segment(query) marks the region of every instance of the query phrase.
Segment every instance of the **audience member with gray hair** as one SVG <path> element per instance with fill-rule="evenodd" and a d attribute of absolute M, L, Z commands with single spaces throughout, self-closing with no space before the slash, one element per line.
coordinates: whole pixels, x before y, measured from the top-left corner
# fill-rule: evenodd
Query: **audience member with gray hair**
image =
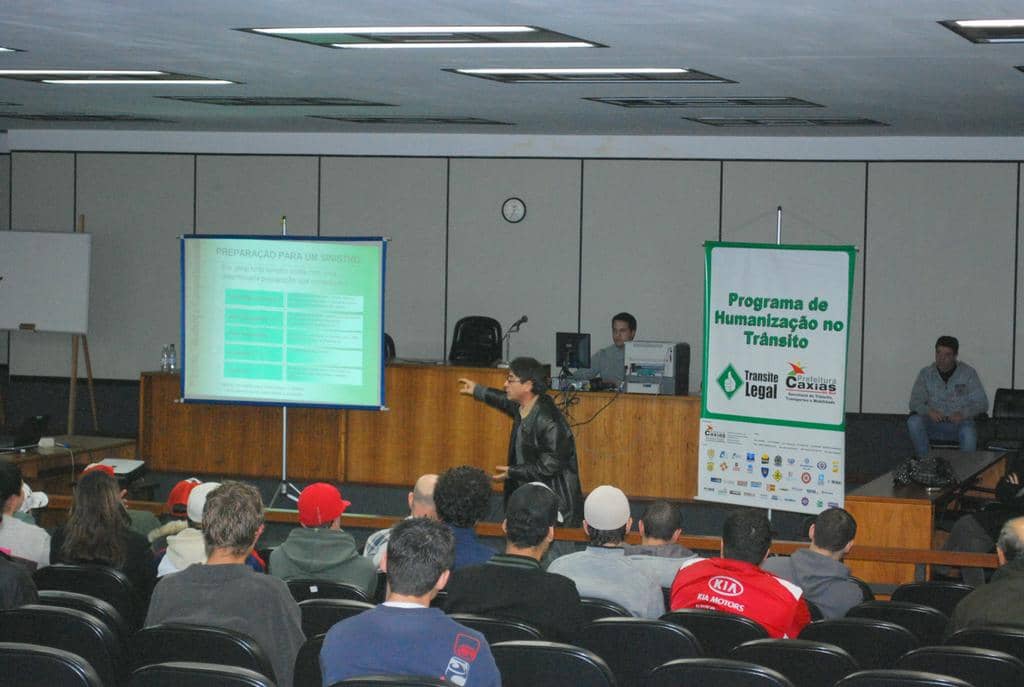
<path fill-rule="evenodd" d="M 434 491 L 439 475 L 429 473 L 420 476 L 407 496 L 407 500 L 411 518 L 422 517 L 437 519 L 437 513 L 434 501 Z M 390 536 L 391 528 L 385 528 L 372 533 L 366 540 L 363 551 L 364 556 L 371 559 L 378 571 Z"/>
<path fill-rule="evenodd" d="M 238 482 L 225 482 L 207 495 L 202 517 L 206 564 L 194 564 L 181 571 L 162 578 L 154 591 L 145 626 L 163 623 L 184 623 L 224 628 L 251 636 L 271 660 L 276 684 L 282 687 L 292 687 L 295 658 L 305 639 L 301 626 L 300 611 L 285 582 L 278 578 L 255 572 L 246 566 L 246 561 L 263 529 L 263 505 L 261 496 L 254 486 Z"/>
<path fill-rule="evenodd" d="M 1024 626 L 1024 517 L 1017 517 L 1006 522 L 1003 526 L 997 542 L 996 551 L 1000 566 L 993 574 L 989 583 L 976 589 L 968 595 L 957 605 L 947 629 L 947 635 L 965 627 L 987 625 L 1011 625 Z"/>

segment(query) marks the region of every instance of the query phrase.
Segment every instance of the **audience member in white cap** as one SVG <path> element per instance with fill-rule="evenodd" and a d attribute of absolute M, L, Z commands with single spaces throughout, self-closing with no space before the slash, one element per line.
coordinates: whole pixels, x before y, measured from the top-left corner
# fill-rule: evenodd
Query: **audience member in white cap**
<path fill-rule="evenodd" d="M 211 492 L 220 486 L 220 482 L 207 482 L 195 486 L 189 493 L 187 505 L 187 513 L 190 526 L 167 538 L 167 550 L 159 564 L 157 573 L 159 577 L 182 570 L 193 564 L 204 564 L 207 559 L 202 531 L 203 512 L 207 497 Z"/>
<path fill-rule="evenodd" d="M 593 490 L 584 502 L 583 527 L 591 540 L 586 550 L 557 558 L 549 567 L 547 571 L 566 576 L 574 581 L 582 597 L 595 597 L 612 601 L 626 608 L 633 616 L 658 619 L 664 612 L 664 597 L 658 582 L 629 561 L 623 548 L 625 537 L 632 525 L 628 500 L 620 489 L 606 484 Z"/>

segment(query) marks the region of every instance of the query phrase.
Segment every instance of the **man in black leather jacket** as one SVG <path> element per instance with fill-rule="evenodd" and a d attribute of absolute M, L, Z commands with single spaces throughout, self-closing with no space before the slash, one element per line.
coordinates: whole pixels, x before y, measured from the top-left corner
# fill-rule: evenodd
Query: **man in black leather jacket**
<path fill-rule="evenodd" d="M 552 399 L 546 394 L 547 386 L 544 369 L 538 361 L 532 358 L 521 357 L 513 360 L 503 391 L 482 386 L 469 379 L 459 379 L 459 391 L 502 411 L 512 417 L 513 423 L 508 452 L 508 465 L 498 465 L 494 479 L 504 481 L 505 500 L 520 486 L 530 482 L 542 482 L 551 488 L 558 497 L 562 524 L 569 527 L 579 527 L 582 522 L 582 497 L 574 439 L 568 424 Z"/>

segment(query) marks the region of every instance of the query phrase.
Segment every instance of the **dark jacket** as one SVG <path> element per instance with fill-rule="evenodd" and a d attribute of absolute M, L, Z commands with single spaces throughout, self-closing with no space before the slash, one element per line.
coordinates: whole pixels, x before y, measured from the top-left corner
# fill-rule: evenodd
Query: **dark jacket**
<path fill-rule="evenodd" d="M 147 538 L 126 528 L 122 531 L 125 539 L 125 562 L 117 568 L 125 574 L 132 584 L 141 608 L 147 608 L 156 579 L 157 564 Z M 51 563 L 112 565 L 112 562 L 101 559 L 84 557 L 70 558 L 66 557 L 61 550 L 65 540 L 65 526 L 61 525 L 51 535 L 51 548 L 50 559 Z"/>
<path fill-rule="evenodd" d="M 507 398 L 503 391 L 478 385 L 474 392 L 474 397 L 509 415 L 513 421 L 508 451 L 509 478 L 505 481 L 504 490 L 506 500 L 521 485 L 536 481 L 542 482 L 550 487 L 559 498 L 559 511 L 563 517 L 563 526 L 578 527 L 582 524 L 583 503 L 574 438 L 566 420 L 551 398 L 542 393 L 526 418 L 521 418 L 519 411 L 520 404 Z"/>
<path fill-rule="evenodd" d="M 979 587 L 962 599 L 955 608 L 946 632 L 947 636 L 960 629 L 971 626 L 992 625 L 1024 625 L 1024 558 L 1009 562 L 995 571 L 989 583 Z"/>
<path fill-rule="evenodd" d="M 28 569 L 0 551 L 0 610 L 4 610 L 27 604 L 38 602 L 37 591 L 31 575 Z"/>

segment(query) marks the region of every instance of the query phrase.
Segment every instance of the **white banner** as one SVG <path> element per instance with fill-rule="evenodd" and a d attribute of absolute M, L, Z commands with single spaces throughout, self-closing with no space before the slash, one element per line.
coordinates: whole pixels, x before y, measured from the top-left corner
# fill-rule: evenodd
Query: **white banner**
<path fill-rule="evenodd" d="M 844 453 L 844 421 L 847 347 L 855 251 L 853 247 L 708 243 L 706 247 L 705 342 L 698 493 L 700 499 L 810 513 L 843 503 L 845 466 Z"/>

